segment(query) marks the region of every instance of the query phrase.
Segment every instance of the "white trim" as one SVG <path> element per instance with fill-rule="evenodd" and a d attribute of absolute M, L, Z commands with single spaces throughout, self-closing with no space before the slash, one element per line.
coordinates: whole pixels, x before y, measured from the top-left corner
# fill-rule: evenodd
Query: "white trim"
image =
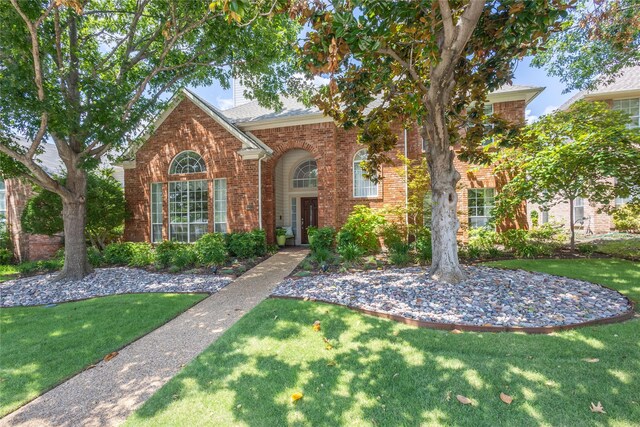
<path fill-rule="evenodd" d="M 323 123 L 334 123 L 333 119 L 320 113 L 314 112 L 314 113 L 271 119 L 249 121 L 236 123 L 237 127 L 244 131 L 260 130 L 277 128 L 281 127 L 296 126 Z"/>
<path fill-rule="evenodd" d="M 525 101 L 525 105 L 527 105 L 541 93 L 547 88 L 545 87 L 537 87 L 531 88 L 521 89 L 503 92 L 493 93 L 489 93 L 487 96 L 488 101 L 492 104 L 506 102 L 522 100 Z"/>

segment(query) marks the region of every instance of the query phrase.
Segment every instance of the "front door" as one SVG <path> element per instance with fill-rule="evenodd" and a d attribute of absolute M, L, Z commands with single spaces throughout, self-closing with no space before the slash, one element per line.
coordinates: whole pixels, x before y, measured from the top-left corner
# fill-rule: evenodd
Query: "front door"
<path fill-rule="evenodd" d="M 301 198 L 301 244 L 309 244 L 308 239 L 307 228 L 311 226 L 316 227 L 318 226 L 318 197 L 310 197 L 306 198 Z"/>

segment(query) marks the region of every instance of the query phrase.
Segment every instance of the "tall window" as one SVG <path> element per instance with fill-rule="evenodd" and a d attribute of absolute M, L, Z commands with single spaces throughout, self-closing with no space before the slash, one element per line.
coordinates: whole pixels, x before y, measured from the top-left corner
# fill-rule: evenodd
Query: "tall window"
<path fill-rule="evenodd" d="M 214 179 L 214 232 L 225 233 L 227 232 L 227 179 Z"/>
<path fill-rule="evenodd" d="M 539 212 L 541 212 L 540 219 L 540 224 L 545 224 L 549 222 L 549 210 L 547 209 L 543 209 Z"/>
<path fill-rule="evenodd" d="M 640 98 L 632 98 L 634 99 L 629 99 L 613 100 L 613 110 L 621 111 L 625 113 L 630 116 L 630 121 L 627 127 L 631 129 L 640 127 Z"/>
<path fill-rule="evenodd" d="M 0 180 L 0 218 L 4 218 L 6 215 L 6 190 L 4 181 Z"/>
<path fill-rule="evenodd" d="M 163 217 L 163 194 L 162 183 L 151 183 L 151 243 L 157 243 L 162 241 Z"/>
<path fill-rule="evenodd" d="M 360 163 L 367 160 L 367 153 L 366 149 L 362 149 L 355 154 L 353 162 L 353 177 L 354 197 L 378 197 L 378 185 L 364 176 L 364 172 Z"/>
<path fill-rule="evenodd" d="M 297 234 L 297 200 L 295 197 L 291 199 L 291 221 L 292 231 L 294 235 Z"/>
<path fill-rule="evenodd" d="M 208 182 L 204 180 L 196 180 L 192 181 L 169 182 L 169 235 L 171 240 L 183 242 L 194 242 L 200 237 L 207 232 L 208 224 Z"/>
<path fill-rule="evenodd" d="M 206 168 L 203 160 L 201 156 L 195 152 L 191 151 L 183 151 L 176 156 L 171 163 L 169 171 L 170 174 L 187 174 L 205 172 Z"/>
<path fill-rule="evenodd" d="M 574 218 L 574 224 L 580 222 L 585 219 L 584 218 L 584 199 L 579 197 L 574 200 L 573 214 Z"/>
<path fill-rule="evenodd" d="M 313 188 L 317 187 L 317 164 L 315 160 L 307 160 L 298 165 L 294 172 L 293 177 L 293 188 Z"/>
<path fill-rule="evenodd" d="M 469 222 L 469 228 L 476 228 L 488 226 L 492 219 L 491 212 L 494 206 L 495 190 L 492 188 L 484 188 L 480 189 L 468 189 L 468 196 Z"/>

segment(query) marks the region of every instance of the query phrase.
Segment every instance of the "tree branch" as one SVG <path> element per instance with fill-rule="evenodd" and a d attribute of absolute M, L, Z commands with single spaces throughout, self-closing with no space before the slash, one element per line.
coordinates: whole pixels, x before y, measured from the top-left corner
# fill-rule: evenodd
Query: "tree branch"
<path fill-rule="evenodd" d="M 415 69 L 412 64 L 405 60 L 396 52 L 390 48 L 380 48 L 377 52 L 384 55 L 388 55 L 401 65 L 405 69 L 422 92 L 425 94 L 427 93 L 429 89 L 424 83 Z"/>

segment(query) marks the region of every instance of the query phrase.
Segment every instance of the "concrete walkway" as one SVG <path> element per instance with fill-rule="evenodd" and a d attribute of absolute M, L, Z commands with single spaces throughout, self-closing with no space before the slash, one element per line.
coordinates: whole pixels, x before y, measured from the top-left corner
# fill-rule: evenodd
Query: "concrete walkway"
<path fill-rule="evenodd" d="M 247 272 L 225 288 L 209 297 L 168 323 L 121 350 L 118 356 L 108 362 L 101 362 L 94 368 L 81 373 L 0 420 L 0 426 L 110 426 L 120 424 L 183 367 L 205 349 L 241 317 L 268 296 L 273 288 L 296 267 L 307 254 L 307 250 L 295 249 L 278 253 Z"/>

